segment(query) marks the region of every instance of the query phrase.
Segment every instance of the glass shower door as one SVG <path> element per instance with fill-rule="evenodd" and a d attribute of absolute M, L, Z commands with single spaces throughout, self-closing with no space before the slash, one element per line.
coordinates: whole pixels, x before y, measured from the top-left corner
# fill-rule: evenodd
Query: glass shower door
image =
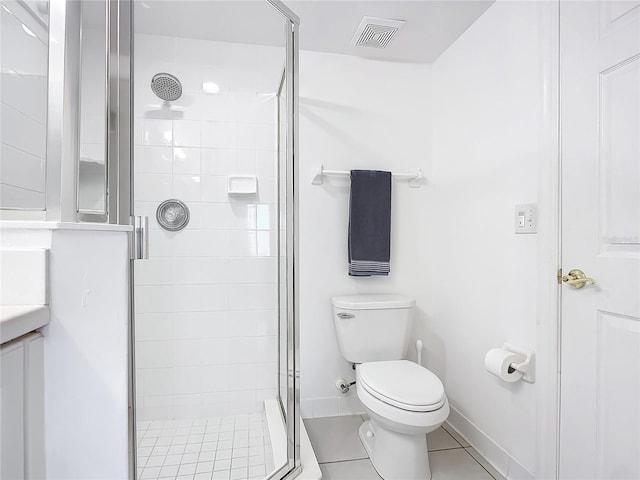
<path fill-rule="evenodd" d="M 134 361 L 136 474 L 139 479 L 186 475 L 234 478 L 285 478 L 299 465 L 298 451 L 294 253 L 294 180 L 296 53 L 297 18 L 278 2 L 170 1 L 134 3 L 133 44 L 134 139 L 132 208 L 134 216 L 149 217 L 148 258 L 132 262 L 134 298 L 132 357 Z M 243 26 L 242 17 L 261 17 L 263 27 L 259 32 Z"/>

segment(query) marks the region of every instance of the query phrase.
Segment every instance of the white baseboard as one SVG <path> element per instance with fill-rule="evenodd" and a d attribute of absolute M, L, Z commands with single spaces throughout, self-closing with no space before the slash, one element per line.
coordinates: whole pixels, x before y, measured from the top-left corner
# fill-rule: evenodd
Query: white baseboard
<path fill-rule="evenodd" d="M 490 463 L 500 473 L 509 480 L 534 480 L 535 476 L 525 468 L 515 459 L 481 430 L 472 422 L 453 407 L 449 406 L 451 411 L 448 419 L 446 423 L 458 433 Z"/>
<path fill-rule="evenodd" d="M 355 387 L 352 387 L 348 395 L 342 396 L 319 398 L 310 398 L 302 399 L 300 405 L 302 418 L 313 418 L 348 415 L 356 415 L 365 413 L 364 409 L 355 392 Z"/>

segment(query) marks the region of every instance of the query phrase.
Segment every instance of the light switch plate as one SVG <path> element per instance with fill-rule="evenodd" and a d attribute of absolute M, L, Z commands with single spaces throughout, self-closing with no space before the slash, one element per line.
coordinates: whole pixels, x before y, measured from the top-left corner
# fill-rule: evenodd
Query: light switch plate
<path fill-rule="evenodd" d="M 526 234 L 537 233 L 537 204 L 521 204 L 515 206 L 514 224 L 515 234 Z"/>

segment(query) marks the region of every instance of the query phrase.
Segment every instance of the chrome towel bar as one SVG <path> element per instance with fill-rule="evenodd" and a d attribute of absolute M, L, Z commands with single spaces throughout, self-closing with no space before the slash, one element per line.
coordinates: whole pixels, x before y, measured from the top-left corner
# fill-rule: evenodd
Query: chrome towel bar
<path fill-rule="evenodd" d="M 415 169 L 408 173 L 392 173 L 393 178 L 408 180 L 409 187 L 414 188 L 420 188 L 426 181 L 421 169 Z M 315 172 L 311 183 L 314 185 L 322 185 L 325 176 L 335 176 L 350 177 L 350 171 L 330 170 L 326 170 L 322 164 Z"/>

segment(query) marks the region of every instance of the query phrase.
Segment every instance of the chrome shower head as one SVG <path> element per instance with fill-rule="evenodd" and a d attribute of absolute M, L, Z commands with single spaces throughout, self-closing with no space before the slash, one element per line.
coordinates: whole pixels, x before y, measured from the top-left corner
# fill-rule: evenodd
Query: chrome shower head
<path fill-rule="evenodd" d="M 182 86 L 177 77 L 168 73 L 159 73 L 154 75 L 151 81 L 151 87 L 153 92 L 161 99 L 165 101 L 174 101 L 180 98 L 182 94 Z"/>

